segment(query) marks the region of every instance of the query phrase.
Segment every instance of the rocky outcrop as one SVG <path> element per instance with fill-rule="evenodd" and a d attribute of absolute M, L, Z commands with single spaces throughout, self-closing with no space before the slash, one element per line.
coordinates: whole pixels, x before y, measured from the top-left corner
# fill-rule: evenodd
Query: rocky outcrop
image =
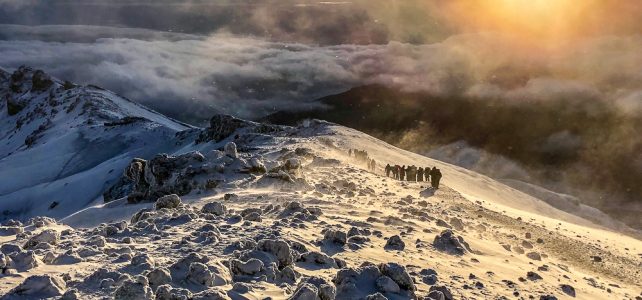
<path fill-rule="evenodd" d="M 229 115 L 220 114 L 213 116 L 210 120 L 209 127 L 205 129 L 201 132 L 196 140 L 196 143 L 219 142 L 235 133 L 242 131 L 245 133 L 253 133 L 262 134 L 275 133 L 283 130 L 283 127 L 274 125 L 263 124 L 239 119 Z"/>
<path fill-rule="evenodd" d="M 232 141 L 225 145 L 224 151 L 214 150 L 204 155 L 197 151 L 190 152 L 176 156 L 160 154 L 149 160 L 135 158 L 125 169 L 121 178 L 103 194 L 104 201 L 108 202 L 125 197 L 128 203 L 134 203 L 154 201 L 164 196 L 174 194 L 182 196 L 194 191 L 210 191 L 236 181 L 257 179 L 257 185 L 264 187 L 279 185 L 283 187 L 290 186 L 294 189 L 304 189 L 308 187 L 307 183 L 300 173 L 302 161 L 294 157 L 283 158 L 279 161 L 265 162 L 262 157 L 249 154 L 240 154 Z M 274 167 L 268 171 L 266 167 L 268 163 Z"/>

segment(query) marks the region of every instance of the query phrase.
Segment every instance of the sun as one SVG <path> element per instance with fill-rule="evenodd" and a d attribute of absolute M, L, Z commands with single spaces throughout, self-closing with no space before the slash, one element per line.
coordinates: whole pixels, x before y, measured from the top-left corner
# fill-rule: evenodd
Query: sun
<path fill-rule="evenodd" d="M 595 1 L 591 0 L 490 0 L 483 1 L 472 0 L 452 1 L 451 12 L 455 12 L 456 22 L 469 29 L 506 32 L 519 35 L 536 37 L 557 38 L 570 35 L 577 29 L 583 13 Z"/>

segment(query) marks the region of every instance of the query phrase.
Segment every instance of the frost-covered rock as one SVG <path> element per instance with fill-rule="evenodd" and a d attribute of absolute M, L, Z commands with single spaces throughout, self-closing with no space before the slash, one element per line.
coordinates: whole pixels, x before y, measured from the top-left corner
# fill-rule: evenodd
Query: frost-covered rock
<path fill-rule="evenodd" d="M 291 265 L 294 261 L 294 257 L 292 252 L 288 243 L 283 240 L 277 240 L 265 239 L 258 242 L 257 249 L 263 251 L 270 253 L 275 256 L 281 268 Z"/>
<path fill-rule="evenodd" d="M 29 270 L 38 267 L 41 263 L 33 251 L 23 251 L 19 252 L 15 252 L 9 255 L 11 262 L 11 267 L 21 272 Z"/>
<path fill-rule="evenodd" d="M 173 194 L 169 195 L 163 196 L 157 199 L 155 204 L 154 207 L 156 210 L 165 209 L 174 209 L 179 207 L 182 203 L 182 202 L 179 196 L 175 194 Z"/>
<path fill-rule="evenodd" d="M 48 89 L 49 89 L 54 83 L 51 77 L 43 71 L 41 70 L 37 70 L 33 73 L 32 78 L 32 91 L 44 91 Z"/>
<path fill-rule="evenodd" d="M 382 294 L 378 292 L 377 293 L 369 295 L 365 297 L 365 300 L 387 300 L 389 299 Z"/>
<path fill-rule="evenodd" d="M 198 253 L 192 252 L 185 257 L 181 259 L 175 263 L 169 268 L 173 278 L 180 279 L 185 278 L 187 275 L 189 270 L 192 263 L 197 262 L 204 264 L 206 264 L 209 262 L 209 258 Z"/>
<path fill-rule="evenodd" d="M 52 245 L 58 244 L 60 240 L 60 234 L 58 231 L 51 229 L 47 229 L 30 238 L 23 248 L 27 249 L 34 248 L 40 243 L 44 243 Z"/>
<path fill-rule="evenodd" d="M 122 285 L 115 291 L 114 296 L 114 300 L 152 300 L 154 296 L 153 292 L 147 283 L 146 278 L 143 282 L 139 277 L 134 280 L 128 280 L 122 283 Z"/>
<path fill-rule="evenodd" d="M 9 257 L 2 253 L 0 253 L 0 270 L 4 270 L 5 269 L 10 265 L 10 261 Z"/>
<path fill-rule="evenodd" d="M 0 229 L 0 236 L 7 236 L 19 234 L 24 232 L 24 230 L 22 227 L 14 226 L 1 226 Z"/>
<path fill-rule="evenodd" d="M 225 215 L 226 211 L 227 211 L 226 207 L 222 203 L 214 201 L 206 204 L 202 207 L 201 211 L 204 213 L 208 213 L 213 214 L 219 216 Z"/>
<path fill-rule="evenodd" d="M 246 220 L 252 222 L 261 222 L 262 220 L 261 215 L 257 212 L 252 212 L 242 217 Z"/>
<path fill-rule="evenodd" d="M 252 173 L 257 173 L 262 174 L 267 172 L 267 169 L 265 165 L 260 159 L 256 158 L 251 158 L 249 162 L 250 168 L 248 171 Z"/>
<path fill-rule="evenodd" d="M 347 241 L 347 234 L 344 232 L 339 230 L 329 229 L 325 231 L 323 240 L 326 242 L 341 245 L 345 245 Z"/>
<path fill-rule="evenodd" d="M 43 216 L 38 216 L 28 220 L 26 224 L 31 225 L 37 228 L 45 227 L 46 226 L 53 225 L 57 224 L 56 220 L 52 218 Z"/>
<path fill-rule="evenodd" d="M 336 297 L 336 289 L 332 283 L 327 282 L 324 278 L 315 276 L 308 277 L 302 278 L 293 295 L 307 295 L 311 297 L 316 297 L 311 299 L 330 300 L 334 300 Z M 315 291 L 316 289 L 316 294 L 312 294 L 307 291 Z M 301 292 L 302 289 L 306 292 Z"/>
<path fill-rule="evenodd" d="M 140 221 L 145 220 L 153 216 L 154 214 L 151 209 L 147 208 L 140 210 L 133 215 L 130 221 L 130 225 L 131 223 L 132 225 L 137 223 Z"/>
<path fill-rule="evenodd" d="M 451 229 L 442 231 L 438 236 L 436 236 L 433 242 L 433 246 L 438 250 L 454 255 L 463 255 L 467 253 L 470 249 L 461 236 L 455 236 Z"/>
<path fill-rule="evenodd" d="M 77 289 L 68 289 L 62 296 L 60 299 L 61 300 L 80 300 L 82 299 Z"/>
<path fill-rule="evenodd" d="M 403 289 L 415 292 L 416 288 L 412 279 L 404 267 L 396 263 L 386 263 L 380 265 L 380 269 L 382 274 L 387 276 L 391 278 L 395 282 Z"/>
<path fill-rule="evenodd" d="M 314 285 L 307 283 L 303 283 L 305 284 L 300 285 L 294 293 L 290 298 L 287 299 L 292 300 L 319 300 L 320 298 L 318 295 L 319 291 L 318 290 Z"/>
<path fill-rule="evenodd" d="M 206 264 L 195 262 L 190 265 L 186 280 L 200 285 L 209 286 L 214 286 L 214 276 Z"/>
<path fill-rule="evenodd" d="M 323 253 L 315 251 L 310 252 L 302 253 L 298 261 L 303 262 L 315 264 L 315 265 L 328 268 L 337 267 L 337 265 L 334 259 Z"/>
<path fill-rule="evenodd" d="M 438 298 L 440 294 L 442 295 L 444 300 L 452 300 L 454 299 L 450 289 L 445 286 L 431 286 L 429 290 L 429 296 L 434 295 L 435 299 L 440 299 Z M 434 293 L 437 292 L 439 293 Z"/>
<path fill-rule="evenodd" d="M 83 260 L 75 251 L 71 250 L 57 256 L 52 262 L 54 264 L 59 265 L 63 265 L 76 264 L 82 262 Z"/>
<path fill-rule="evenodd" d="M 217 289 L 211 289 L 210 287 L 210 289 L 194 294 L 191 300 L 228 300 L 231 299 L 224 294 L 224 293 Z"/>
<path fill-rule="evenodd" d="M 224 147 L 224 152 L 226 156 L 234 158 L 238 158 L 237 146 L 236 145 L 234 142 L 228 142 Z"/>
<path fill-rule="evenodd" d="M 302 165 L 301 161 L 297 158 L 291 158 L 287 160 L 286 161 L 284 166 L 286 170 L 291 171 L 300 169 L 302 166 Z"/>
<path fill-rule="evenodd" d="M 158 287 L 165 284 L 169 283 L 173 280 L 172 279 L 170 272 L 167 268 L 162 267 L 154 269 L 147 274 L 148 281 L 151 287 Z"/>
<path fill-rule="evenodd" d="M 257 259 L 250 259 L 244 262 L 236 259 L 230 260 L 230 268 L 233 274 L 244 275 L 254 275 L 259 273 L 263 270 L 264 266 L 263 262 Z"/>
<path fill-rule="evenodd" d="M 377 288 L 380 292 L 385 293 L 397 293 L 401 290 L 400 289 L 399 285 L 393 280 L 389 277 L 384 275 L 384 276 L 379 277 L 376 281 Z"/>
<path fill-rule="evenodd" d="M 3 299 L 41 299 L 62 296 L 65 291 L 66 285 L 64 281 L 56 276 L 46 275 L 33 275 L 24 280 L 22 283 L 10 291 L 8 293 Z"/>
<path fill-rule="evenodd" d="M 155 293 L 156 300 L 188 300 L 192 299 L 193 295 L 189 290 L 181 288 L 174 288 L 169 284 L 159 286 L 156 290 Z"/>
<path fill-rule="evenodd" d="M 367 265 L 359 268 L 346 268 L 339 270 L 332 280 L 336 287 L 337 292 L 336 297 L 339 299 L 358 298 L 366 296 L 376 292 L 376 281 L 382 274 L 378 267 L 373 265 Z"/>
<path fill-rule="evenodd" d="M 137 267 L 144 269 L 150 269 L 154 267 L 155 263 L 151 256 L 145 253 L 143 253 L 132 257 L 131 264 L 131 265 Z"/>

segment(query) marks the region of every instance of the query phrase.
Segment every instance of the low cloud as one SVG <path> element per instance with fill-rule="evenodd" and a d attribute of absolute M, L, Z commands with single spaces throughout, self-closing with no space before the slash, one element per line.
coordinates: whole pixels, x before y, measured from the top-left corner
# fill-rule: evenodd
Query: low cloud
<path fill-rule="evenodd" d="M 157 32 L 149 30 L 88 26 L 6 26 L 0 32 L 0 66 L 11 69 L 24 64 L 43 69 L 61 78 L 85 84 L 96 84 L 115 91 L 127 97 L 182 119 L 195 122 L 205 120 L 214 112 L 226 112 L 248 118 L 258 118 L 278 110 L 300 110 L 315 106 L 317 98 L 364 84 L 382 84 L 406 90 L 427 92 L 442 96 L 450 95 L 507 100 L 513 103 L 540 101 L 565 101 L 582 105 L 596 101 L 613 101 L 622 110 L 639 109 L 639 96 L 642 92 L 642 37 L 596 38 L 554 48 L 516 46 L 510 36 L 487 34 L 470 34 L 454 36 L 439 43 L 420 45 L 393 42 L 383 45 L 352 45 L 316 46 L 297 43 L 272 42 L 264 39 L 221 34 L 207 36 Z M 74 42 L 61 42 L 75 36 Z"/>

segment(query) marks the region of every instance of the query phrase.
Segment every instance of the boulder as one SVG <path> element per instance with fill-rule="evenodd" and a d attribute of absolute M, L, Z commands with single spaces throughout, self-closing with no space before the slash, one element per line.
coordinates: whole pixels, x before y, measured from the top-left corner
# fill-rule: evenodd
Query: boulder
<path fill-rule="evenodd" d="M 397 250 L 401 251 L 405 249 L 405 244 L 398 235 L 394 235 L 388 239 L 384 248 L 388 250 Z"/>
<path fill-rule="evenodd" d="M 121 286 L 116 290 L 113 296 L 115 300 L 152 300 L 154 296 L 152 291 L 148 284 L 147 279 L 139 275 L 135 280 L 130 279 L 123 282 Z"/>
<path fill-rule="evenodd" d="M 22 251 L 22 247 L 19 246 L 19 245 L 11 243 L 5 243 L 1 245 L 0 246 L 0 252 L 4 254 L 8 255 L 15 252 L 20 252 Z"/>
<path fill-rule="evenodd" d="M 365 300 L 387 300 L 389 299 L 382 294 L 378 292 L 377 293 L 369 295 L 365 297 Z"/>
<path fill-rule="evenodd" d="M 61 300 L 81 300 L 81 297 L 77 289 L 68 289 L 62 296 L 60 299 Z"/>
<path fill-rule="evenodd" d="M 52 245 L 58 244 L 60 240 L 60 234 L 58 231 L 51 229 L 47 229 L 42 231 L 34 236 L 30 238 L 24 247 L 26 249 L 33 248 L 40 243 L 44 243 Z"/>
<path fill-rule="evenodd" d="M 566 284 L 561 284 L 560 287 L 565 294 L 571 297 L 576 297 L 576 292 L 574 287 L 570 285 Z"/>
<path fill-rule="evenodd" d="M 21 272 L 29 270 L 35 268 L 41 264 L 41 263 L 33 251 L 22 251 L 20 252 L 15 252 L 9 255 L 11 262 L 11 266 Z"/>
<path fill-rule="evenodd" d="M 315 251 L 311 251 L 301 254 L 301 255 L 298 261 L 315 264 L 315 265 L 325 267 L 327 268 L 338 267 L 334 259 L 323 253 Z"/>
<path fill-rule="evenodd" d="M 191 282 L 208 287 L 214 285 L 215 275 L 209 270 L 208 266 L 202 263 L 194 262 L 190 264 L 188 273 L 186 279 Z"/>
<path fill-rule="evenodd" d="M 7 295 L 10 300 L 12 295 L 18 299 L 41 299 L 62 296 L 66 289 L 66 285 L 64 281 L 56 276 L 46 275 L 32 275 L 26 279 L 19 285 L 10 291 L 9 291 Z"/>
<path fill-rule="evenodd" d="M 386 263 L 380 265 L 380 269 L 382 274 L 387 276 L 391 278 L 395 282 L 403 289 L 415 292 L 416 288 L 412 279 L 404 267 L 396 263 Z"/>
<path fill-rule="evenodd" d="M 320 300 L 320 297 L 318 295 L 319 292 L 317 288 L 313 285 L 308 283 L 303 283 L 305 284 L 301 284 L 290 298 L 287 299 L 292 300 Z"/>
<path fill-rule="evenodd" d="M 214 201 L 206 204 L 202 207 L 201 212 L 206 213 L 215 214 L 213 215 L 221 216 L 225 214 L 227 210 L 225 206 L 222 203 Z"/>
<path fill-rule="evenodd" d="M 258 242 L 257 248 L 258 250 L 270 253 L 276 257 L 280 268 L 291 265 L 294 261 L 293 254 L 288 243 L 283 240 L 277 240 L 265 239 Z"/>
<path fill-rule="evenodd" d="M 14 226 L 1 226 L 0 229 L 0 236 L 9 236 L 19 234 L 24 232 L 24 230 L 22 227 Z"/>
<path fill-rule="evenodd" d="M 530 259 L 533 260 L 541 261 L 541 255 L 539 253 L 535 252 L 530 252 L 525 255 Z"/>
<path fill-rule="evenodd" d="M 430 293 L 437 292 L 441 293 L 443 295 L 444 299 L 445 300 L 452 300 L 454 299 L 452 294 L 448 288 L 444 286 L 431 286 L 429 290 Z"/>
<path fill-rule="evenodd" d="M 162 268 L 158 268 L 154 269 L 147 274 L 148 281 L 151 287 L 158 287 L 171 282 L 172 278 L 170 272 L 167 268 L 161 267 Z"/>
<path fill-rule="evenodd" d="M 174 288 L 167 284 L 166 285 L 162 285 L 157 288 L 155 292 L 155 300 L 189 300 L 193 298 L 193 294 L 189 290 L 181 288 Z"/>
<path fill-rule="evenodd" d="M 397 293 L 401 290 L 400 289 L 399 285 L 393 280 L 389 277 L 384 275 L 384 276 L 379 277 L 376 281 L 377 288 L 380 292 L 385 293 Z"/>
<path fill-rule="evenodd" d="M 43 71 L 41 70 L 37 70 L 33 73 L 32 78 L 32 91 L 44 91 L 46 90 L 53 85 L 53 81 L 50 76 Z"/>
<path fill-rule="evenodd" d="M 236 145 L 234 142 L 228 142 L 224 147 L 224 152 L 226 156 L 234 158 L 238 158 L 237 146 Z"/>
<path fill-rule="evenodd" d="M 345 245 L 347 241 L 347 235 L 345 232 L 337 230 L 331 229 L 329 229 L 325 231 L 323 240 L 328 243 L 333 243 L 339 245 Z"/>
<path fill-rule="evenodd" d="M 169 195 L 163 196 L 157 199 L 155 204 L 154 206 L 156 210 L 165 209 L 163 208 L 170 209 L 174 209 L 179 207 L 182 203 L 182 202 L 179 196 L 175 194 L 173 194 Z"/>
<path fill-rule="evenodd" d="M 244 262 L 236 259 L 230 260 L 230 268 L 233 274 L 240 275 L 255 275 L 259 273 L 264 269 L 264 265 L 262 261 L 254 258 Z"/>
<path fill-rule="evenodd" d="M 469 248 L 461 236 L 455 236 L 452 230 L 448 229 L 443 231 L 437 236 L 435 238 L 433 242 L 433 246 L 438 250 L 449 254 L 456 255 L 462 255 L 466 254 L 469 250 Z"/>

